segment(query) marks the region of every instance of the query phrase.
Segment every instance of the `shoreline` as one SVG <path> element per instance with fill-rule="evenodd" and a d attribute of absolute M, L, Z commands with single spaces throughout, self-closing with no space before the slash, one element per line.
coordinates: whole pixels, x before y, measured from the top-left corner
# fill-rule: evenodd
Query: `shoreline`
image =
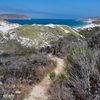
<path fill-rule="evenodd" d="M 86 29 L 90 30 L 92 28 L 96 27 L 100 27 L 100 24 L 96 24 L 91 21 L 93 20 L 90 20 L 86 21 L 83 22 L 87 22 L 87 25 L 85 25 L 78 27 L 73 28 L 78 31 Z"/>
<path fill-rule="evenodd" d="M 86 22 L 86 24 L 78 26 L 73 27 L 75 26 L 72 27 L 72 28 L 77 31 L 83 30 L 86 29 L 91 30 L 91 28 L 98 27 L 100 27 L 100 24 L 96 24 L 92 22 L 94 20 L 85 20 L 87 21 L 83 21 L 85 24 Z M 5 32 L 11 29 L 16 28 L 20 26 L 21 26 L 21 24 L 15 23 L 11 23 L 7 21 L 1 20 L 0 21 L 0 31 Z M 42 25 L 44 24 L 31 24 L 33 27 L 34 25 L 41 26 L 46 26 L 54 28 L 57 26 L 69 26 L 67 25 L 52 24 L 48 24 Z M 70 25 L 70 27 L 71 27 L 71 26 Z"/>

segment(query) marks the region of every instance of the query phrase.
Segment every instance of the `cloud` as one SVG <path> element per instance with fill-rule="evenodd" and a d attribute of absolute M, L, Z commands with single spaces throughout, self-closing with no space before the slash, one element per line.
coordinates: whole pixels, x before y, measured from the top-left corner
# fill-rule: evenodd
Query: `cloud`
<path fill-rule="evenodd" d="M 8 7 L 9 6 L 4 7 L 0 6 L 0 13 L 10 13 L 23 14 L 27 15 L 34 18 L 46 18 L 44 17 L 48 18 L 51 17 L 49 18 L 55 17 L 55 14 L 47 12 L 39 11 L 32 9 L 24 9 L 20 8 Z"/>
<path fill-rule="evenodd" d="M 0 6 L 0 13 L 10 13 L 23 14 L 33 18 L 67 18 L 68 16 L 68 15 L 61 13 L 63 14 L 59 13 L 55 13 L 51 12 L 40 11 L 28 8 L 27 9 L 25 8 L 18 8 L 6 6 L 4 7 Z"/>

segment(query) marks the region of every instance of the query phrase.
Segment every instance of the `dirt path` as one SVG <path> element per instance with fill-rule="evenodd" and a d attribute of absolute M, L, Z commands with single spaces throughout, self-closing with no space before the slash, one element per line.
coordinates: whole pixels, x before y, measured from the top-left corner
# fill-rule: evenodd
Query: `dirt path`
<path fill-rule="evenodd" d="M 49 88 L 51 83 L 52 83 L 52 81 L 49 77 L 49 75 L 48 75 L 45 77 L 44 78 L 39 84 L 34 87 L 33 88 L 29 96 L 23 100 L 48 100 L 48 97 L 47 92 Z M 62 59 L 60 59 L 56 57 L 52 57 L 51 59 L 57 62 L 57 67 L 52 71 L 55 72 L 56 76 L 57 75 L 61 73 L 63 73 L 64 69 L 64 60 Z"/>

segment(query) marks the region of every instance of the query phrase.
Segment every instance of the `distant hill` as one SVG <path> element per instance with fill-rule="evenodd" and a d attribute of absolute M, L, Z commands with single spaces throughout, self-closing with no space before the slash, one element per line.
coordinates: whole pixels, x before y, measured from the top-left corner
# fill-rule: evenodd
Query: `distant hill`
<path fill-rule="evenodd" d="M 26 19 L 30 19 L 28 17 L 24 15 L 14 14 L 0 14 L 0 19 L 3 19 L 1 20 L 6 19 L 16 19 L 20 20 L 21 19 L 25 20 Z"/>
<path fill-rule="evenodd" d="M 91 23 L 98 24 L 100 24 L 100 16 L 96 16 L 98 17 L 94 17 L 82 18 L 78 20 L 80 21 L 87 21 Z"/>
<path fill-rule="evenodd" d="M 93 17 L 83 18 L 79 19 L 82 21 L 94 20 L 97 20 L 95 21 L 100 20 L 100 16 L 95 16 L 97 17 Z"/>

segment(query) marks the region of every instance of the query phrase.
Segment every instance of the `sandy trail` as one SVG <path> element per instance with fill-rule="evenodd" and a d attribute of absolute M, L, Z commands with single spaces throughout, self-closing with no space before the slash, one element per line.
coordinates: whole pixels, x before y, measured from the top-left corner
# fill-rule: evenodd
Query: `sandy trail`
<path fill-rule="evenodd" d="M 23 100 L 48 100 L 48 96 L 47 92 L 50 87 L 50 85 L 52 82 L 51 78 L 50 80 L 48 73 L 46 77 L 44 77 L 44 78 L 41 82 L 34 87 L 33 88 L 31 92 L 28 97 Z M 56 57 L 52 57 L 51 59 L 57 62 L 57 67 L 52 71 L 55 72 L 56 76 L 57 75 L 61 73 L 63 73 L 64 69 L 64 60 Z"/>

